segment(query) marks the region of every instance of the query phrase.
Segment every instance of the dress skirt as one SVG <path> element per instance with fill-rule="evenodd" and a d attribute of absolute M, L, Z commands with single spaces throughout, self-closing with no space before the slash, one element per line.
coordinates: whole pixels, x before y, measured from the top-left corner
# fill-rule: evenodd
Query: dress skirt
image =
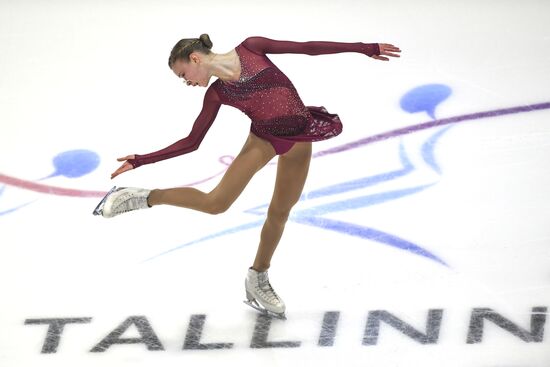
<path fill-rule="evenodd" d="M 342 130 L 342 124 L 338 115 L 329 113 L 324 106 L 305 106 L 312 118 L 306 118 L 302 116 L 291 116 L 260 122 L 252 122 L 250 130 L 253 134 L 270 142 L 274 148 L 277 155 L 283 154 L 289 151 L 296 142 L 311 142 L 325 140 L 329 139 L 340 134 Z"/>

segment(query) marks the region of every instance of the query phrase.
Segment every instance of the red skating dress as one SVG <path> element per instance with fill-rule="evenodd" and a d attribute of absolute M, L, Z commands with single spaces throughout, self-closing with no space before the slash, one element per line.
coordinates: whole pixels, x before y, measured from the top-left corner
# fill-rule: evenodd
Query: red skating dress
<path fill-rule="evenodd" d="M 342 124 L 338 115 L 329 113 L 324 106 L 305 106 L 292 83 L 284 73 L 268 58 L 266 54 L 297 53 L 312 55 L 329 54 L 345 52 L 358 52 L 369 56 L 380 53 L 378 44 L 348 43 L 321 41 L 300 42 L 272 40 L 264 37 L 249 37 L 235 48 L 240 61 L 241 73 L 239 80 L 231 82 L 218 79 L 210 85 L 205 94 L 203 107 L 188 136 L 161 150 L 144 155 L 137 155 L 129 161 L 135 168 L 139 166 L 178 156 L 196 150 L 212 124 L 222 104 L 233 106 L 246 114 L 251 119 L 250 132 L 270 142 L 275 150 L 276 154 L 285 154 L 296 142 L 325 140 L 342 133 Z"/>

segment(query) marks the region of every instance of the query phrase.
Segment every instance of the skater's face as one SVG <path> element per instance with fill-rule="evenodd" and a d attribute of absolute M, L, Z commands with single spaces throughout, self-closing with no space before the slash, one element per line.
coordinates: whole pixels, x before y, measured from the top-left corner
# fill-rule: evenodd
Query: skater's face
<path fill-rule="evenodd" d="M 175 74 L 177 76 L 184 79 L 184 83 L 189 86 L 201 86 L 206 87 L 208 84 L 208 79 L 209 79 L 207 71 L 204 66 L 203 59 L 203 55 L 197 52 L 190 53 L 190 61 L 186 62 L 182 59 L 177 59 L 172 66 L 172 70 Z"/>

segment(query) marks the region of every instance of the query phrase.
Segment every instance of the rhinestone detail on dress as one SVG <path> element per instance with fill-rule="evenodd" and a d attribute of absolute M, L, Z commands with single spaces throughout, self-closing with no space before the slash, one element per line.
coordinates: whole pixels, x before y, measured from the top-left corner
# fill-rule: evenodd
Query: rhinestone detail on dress
<path fill-rule="evenodd" d="M 331 114 L 323 107 L 305 106 L 291 80 L 265 55 L 259 55 L 249 50 L 241 43 L 235 49 L 240 61 L 241 71 L 238 81 L 223 81 L 219 79 L 213 84 L 222 102 L 240 110 L 252 120 L 252 132 L 256 131 L 269 135 L 276 136 L 295 141 L 310 141 L 323 140 L 338 135 L 343 128 L 337 115 Z M 315 108 L 316 118 L 311 114 Z"/>

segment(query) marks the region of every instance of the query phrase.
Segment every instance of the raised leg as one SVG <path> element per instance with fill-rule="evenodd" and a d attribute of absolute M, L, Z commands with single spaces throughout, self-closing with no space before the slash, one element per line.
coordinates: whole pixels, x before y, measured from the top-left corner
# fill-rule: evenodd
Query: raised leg
<path fill-rule="evenodd" d="M 269 142 L 259 138 L 251 133 L 247 139 L 242 149 L 230 166 L 217 186 L 208 194 L 197 189 L 188 187 L 152 190 L 147 201 L 151 206 L 163 204 L 177 206 L 196 210 L 212 214 L 217 214 L 226 211 L 239 196 L 255 173 L 267 164 L 275 155 L 275 151 Z"/>

